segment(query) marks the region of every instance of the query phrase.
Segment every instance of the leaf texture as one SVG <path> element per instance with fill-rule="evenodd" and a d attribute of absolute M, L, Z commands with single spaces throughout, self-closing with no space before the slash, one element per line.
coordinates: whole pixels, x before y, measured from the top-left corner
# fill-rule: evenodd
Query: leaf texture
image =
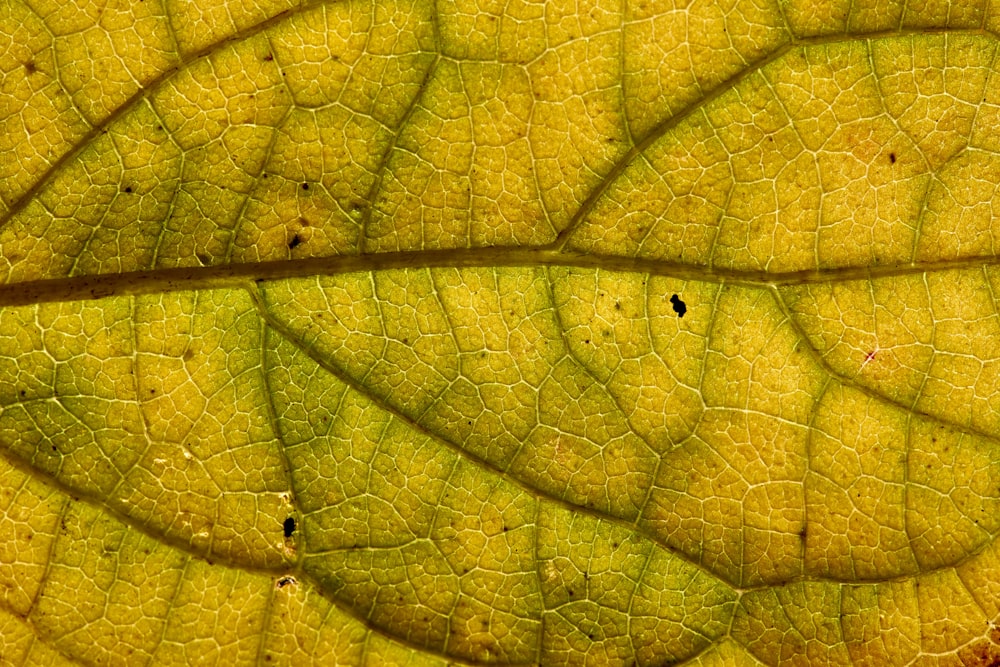
<path fill-rule="evenodd" d="M 997 257 L 1000 112 L 995 3 L 767 0 L 523 2 L 401 0 L 243 3 L 202 0 L 9 0 L 0 4 L 0 648 L 5 664 L 990 665 L 1000 660 L 1000 292 Z"/>

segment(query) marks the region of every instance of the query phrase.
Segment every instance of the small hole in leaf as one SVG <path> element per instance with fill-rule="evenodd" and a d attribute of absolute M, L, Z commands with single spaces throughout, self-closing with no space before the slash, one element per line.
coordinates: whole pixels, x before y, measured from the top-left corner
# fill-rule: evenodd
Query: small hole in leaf
<path fill-rule="evenodd" d="M 896 161 L 896 156 L 894 152 L 892 153 L 890 153 L 890 162 L 894 164 Z"/>
<path fill-rule="evenodd" d="M 307 183 L 302 183 L 301 186 L 302 190 L 308 190 L 309 188 L 309 184 Z"/>
<path fill-rule="evenodd" d="M 284 520 L 283 524 L 284 536 L 289 539 L 293 534 L 296 528 L 296 522 L 293 517 L 289 517 Z"/>
<path fill-rule="evenodd" d="M 130 193 L 132 192 L 132 188 L 131 186 L 127 186 L 124 190 L 126 193 Z"/>
<path fill-rule="evenodd" d="M 297 234 L 295 234 L 288 243 L 288 248 L 293 249 L 299 246 L 302 242 L 301 237 Z"/>
<path fill-rule="evenodd" d="M 686 306 L 685 302 L 680 299 L 677 294 L 673 294 L 670 298 L 673 310 L 679 317 L 683 317 L 686 312 Z"/>

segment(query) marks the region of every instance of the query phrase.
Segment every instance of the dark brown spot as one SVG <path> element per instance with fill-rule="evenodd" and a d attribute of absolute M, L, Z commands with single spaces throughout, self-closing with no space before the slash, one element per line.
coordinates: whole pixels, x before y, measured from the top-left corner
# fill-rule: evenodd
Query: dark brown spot
<path fill-rule="evenodd" d="M 27 75 L 30 75 L 37 72 L 37 66 L 33 60 L 29 60 L 28 62 L 24 63 L 24 68 Z"/>
<path fill-rule="evenodd" d="M 890 156 L 890 162 L 894 164 L 896 161 L 896 156 L 894 152 L 891 152 L 889 158 Z"/>
<path fill-rule="evenodd" d="M 288 243 L 288 248 L 293 249 L 301 245 L 302 241 L 301 237 L 298 234 L 294 234 L 291 239 Z"/>
<path fill-rule="evenodd" d="M 294 517 L 287 517 L 283 523 L 283 528 L 285 538 L 290 538 L 296 530 L 296 522 Z"/>

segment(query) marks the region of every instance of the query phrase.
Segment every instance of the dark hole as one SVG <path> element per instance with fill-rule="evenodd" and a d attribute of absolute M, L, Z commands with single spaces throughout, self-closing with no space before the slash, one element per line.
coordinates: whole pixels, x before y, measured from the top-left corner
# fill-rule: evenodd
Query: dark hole
<path fill-rule="evenodd" d="M 301 187 L 302 187 L 303 190 L 308 190 L 309 188 L 309 184 L 307 183 L 302 183 Z"/>
<path fill-rule="evenodd" d="M 293 581 L 291 577 L 283 577 L 277 581 L 277 587 L 282 588 L 289 584 Z"/>
<path fill-rule="evenodd" d="M 129 186 L 125 188 L 125 192 L 127 193 L 131 193 L 132 191 L 132 190 L 131 186 Z"/>
<path fill-rule="evenodd" d="M 289 249 L 293 249 L 299 246 L 303 242 L 298 234 L 295 234 L 289 242 L 288 247 Z"/>
<path fill-rule="evenodd" d="M 890 161 L 891 163 L 895 163 L 896 161 L 896 157 L 895 153 L 890 153 Z"/>
<path fill-rule="evenodd" d="M 284 536 L 289 539 L 293 534 L 296 528 L 296 522 L 293 517 L 289 517 L 284 520 L 283 524 Z"/>
<path fill-rule="evenodd" d="M 670 298 L 671 305 L 674 311 L 679 317 L 683 317 L 687 310 L 685 302 L 680 299 L 677 294 L 673 294 Z"/>

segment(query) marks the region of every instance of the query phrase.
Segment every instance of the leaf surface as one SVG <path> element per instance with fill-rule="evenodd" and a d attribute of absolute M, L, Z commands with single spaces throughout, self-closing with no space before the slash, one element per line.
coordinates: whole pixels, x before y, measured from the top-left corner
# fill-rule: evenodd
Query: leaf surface
<path fill-rule="evenodd" d="M 13 0 L 0 4 L 0 463 L 0 655 L 11 664 L 189 664 L 986 665 L 1000 659 L 1000 274 L 997 269 L 1000 99 L 994 3 L 894 2 L 495 3 L 460 0 L 311 3 L 162 0 L 64 3 Z"/>

